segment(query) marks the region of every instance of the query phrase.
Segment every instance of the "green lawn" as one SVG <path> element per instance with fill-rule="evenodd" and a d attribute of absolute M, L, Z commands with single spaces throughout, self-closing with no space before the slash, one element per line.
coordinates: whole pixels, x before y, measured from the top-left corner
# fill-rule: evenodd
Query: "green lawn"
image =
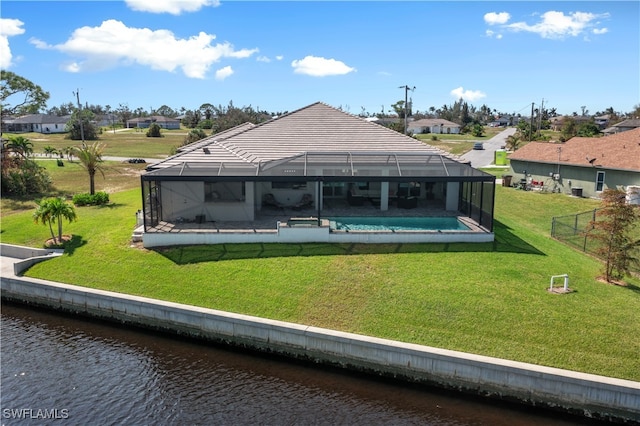
<path fill-rule="evenodd" d="M 146 137 L 146 131 L 137 129 L 126 129 L 117 131 L 105 130 L 99 136 L 98 142 L 105 143 L 104 156 L 115 156 L 137 158 L 165 158 L 170 154 L 172 147 L 179 147 L 188 133 L 188 129 L 172 130 L 162 130 L 162 137 L 158 138 Z M 2 136 L 7 139 L 13 136 L 21 136 L 27 138 L 33 145 L 34 154 L 44 154 L 44 147 L 51 146 L 58 150 L 73 146 L 78 146 L 82 142 L 65 139 L 66 134 L 54 134 L 24 133 L 16 134 L 6 133 Z M 86 141 L 90 144 L 95 141 Z"/>
<path fill-rule="evenodd" d="M 259 244 L 179 247 L 162 250 L 147 250 L 131 246 L 130 239 L 140 201 L 139 188 L 111 194 L 112 206 L 77 208 L 79 221 L 64 225 L 64 232 L 76 236 L 66 255 L 37 265 L 26 272 L 29 276 L 228 311 L 346 331 L 640 381 L 640 321 L 640 279 L 629 278 L 629 287 L 606 285 L 595 280 L 602 266 L 595 260 L 549 238 L 550 217 L 593 209 L 596 201 L 496 187 L 496 242 L 483 244 L 406 244 L 370 245 L 298 244 L 277 245 Z M 31 222 L 31 210 L 2 216 L 2 242 L 40 247 L 48 235 L 48 228 Z M 556 295 L 546 292 L 551 275 L 569 273 L 572 294 Z"/>

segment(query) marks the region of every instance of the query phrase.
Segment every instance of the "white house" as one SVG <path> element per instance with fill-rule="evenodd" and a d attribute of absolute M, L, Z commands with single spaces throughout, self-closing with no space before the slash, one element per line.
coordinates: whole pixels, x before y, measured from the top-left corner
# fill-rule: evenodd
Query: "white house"
<path fill-rule="evenodd" d="M 435 133 L 436 134 L 460 134 L 461 126 L 456 123 L 442 119 L 432 119 L 428 118 L 418 120 L 408 123 L 407 128 L 408 132 L 415 134 Z"/>

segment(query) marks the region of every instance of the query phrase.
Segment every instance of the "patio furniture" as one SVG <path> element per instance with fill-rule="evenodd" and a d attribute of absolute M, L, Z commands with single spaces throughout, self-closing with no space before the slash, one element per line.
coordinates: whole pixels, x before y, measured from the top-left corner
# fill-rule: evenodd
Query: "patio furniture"
<path fill-rule="evenodd" d="M 285 206 L 276 200 L 273 194 L 269 193 L 265 194 L 264 194 L 262 203 L 264 207 L 268 207 L 278 209 L 284 209 Z"/>
<path fill-rule="evenodd" d="M 361 195 L 354 195 L 353 190 L 349 190 L 347 194 L 347 200 L 349 205 L 354 206 L 362 206 L 364 205 L 365 197 Z"/>
<path fill-rule="evenodd" d="M 398 206 L 399 208 L 410 209 L 416 208 L 418 204 L 418 200 L 417 197 L 411 197 L 399 197 L 397 203 L 398 201 Z"/>
<path fill-rule="evenodd" d="M 312 207 L 313 203 L 313 198 L 311 194 L 307 193 L 305 193 L 302 197 L 300 201 L 291 207 L 295 210 L 300 210 Z"/>

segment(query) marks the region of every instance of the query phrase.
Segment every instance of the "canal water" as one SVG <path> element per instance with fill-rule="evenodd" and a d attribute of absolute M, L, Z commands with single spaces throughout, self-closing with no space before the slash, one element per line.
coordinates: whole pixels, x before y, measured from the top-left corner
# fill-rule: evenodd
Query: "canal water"
<path fill-rule="evenodd" d="M 552 426 L 585 424 L 584 420 L 518 407 L 482 401 L 424 387 L 391 383 L 329 369 L 308 366 L 229 350 L 211 345 L 99 322 L 80 319 L 3 303 L 1 314 L 0 354 L 1 358 L 1 421 L 2 425 L 45 424 L 78 425 L 427 425 L 510 425 L 547 425 Z"/>

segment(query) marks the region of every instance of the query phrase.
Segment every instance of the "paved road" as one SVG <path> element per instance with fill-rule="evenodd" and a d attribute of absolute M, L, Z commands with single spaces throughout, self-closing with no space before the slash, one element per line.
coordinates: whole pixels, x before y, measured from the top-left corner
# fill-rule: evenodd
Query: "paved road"
<path fill-rule="evenodd" d="M 472 150 L 461 156 L 465 160 L 470 161 L 472 166 L 477 168 L 486 167 L 493 165 L 495 152 L 496 150 L 501 148 L 506 145 L 506 141 L 507 137 L 514 134 L 518 130 L 514 127 L 506 129 L 484 143 L 484 150 Z"/>

